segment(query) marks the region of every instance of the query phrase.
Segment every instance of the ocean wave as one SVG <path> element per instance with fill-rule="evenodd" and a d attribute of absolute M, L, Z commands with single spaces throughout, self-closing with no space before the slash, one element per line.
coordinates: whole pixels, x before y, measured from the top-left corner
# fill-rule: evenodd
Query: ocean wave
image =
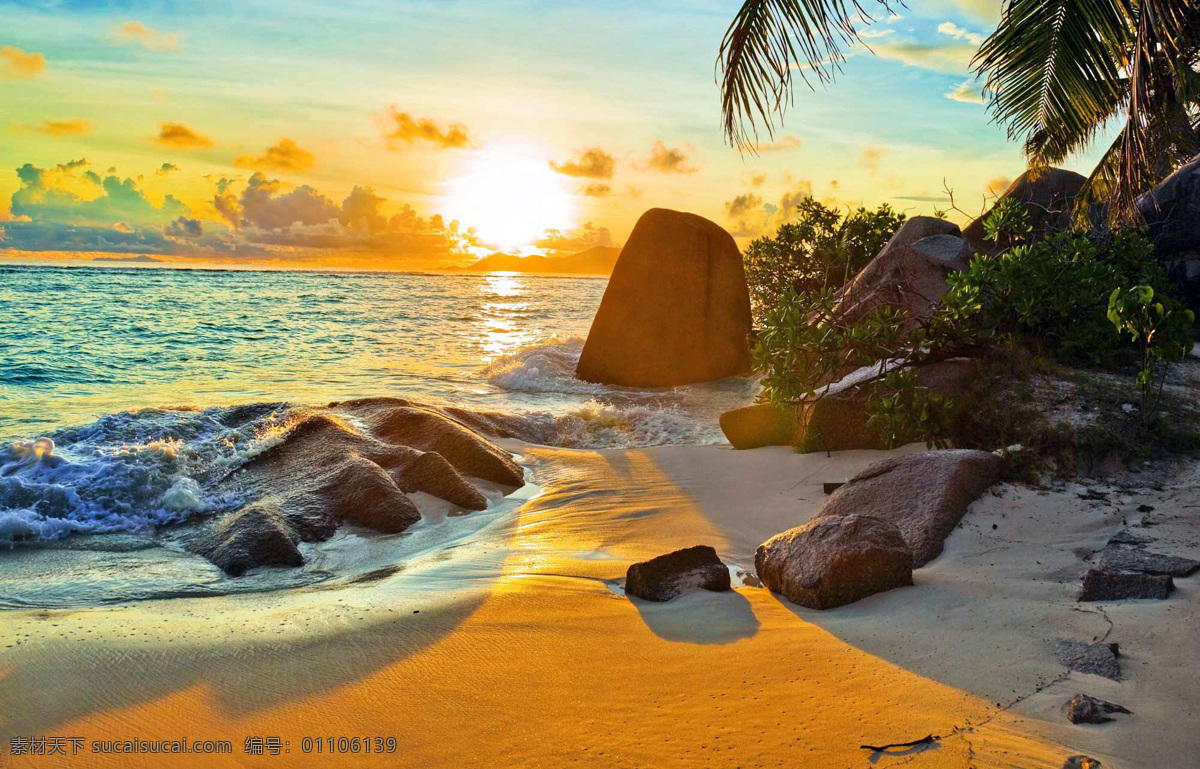
<path fill-rule="evenodd" d="M 483 377 L 493 385 L 510 391 L 531 393 L 598 394 L 613 389 L 603 385 L 587 382 L 576 378 L 575 371 L 585 340 L 575 335 L 565 339 L 555 338 L 525 347 L 513 353 L 499 357 L 483 370 Z"/>
<path fill-rule="evenodd" d="M 589 402 L 555 418 L 555 429 L 551 440 L 554 445 L 573 448 L 635 448 L 668 445 L 717 443 L 723 440 L 720 430 L 693 415 L 686 414 L 677 407 L 628 405 L 620 406 L 593 401 Z"/>

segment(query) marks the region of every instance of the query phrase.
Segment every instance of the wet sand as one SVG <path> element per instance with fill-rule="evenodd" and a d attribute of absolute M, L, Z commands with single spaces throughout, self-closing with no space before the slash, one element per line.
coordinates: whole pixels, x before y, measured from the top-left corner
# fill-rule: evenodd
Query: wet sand
<path fill-rule="evenodd" d="M 1150 517 L 1156 551 L 1200 557 L 1200 532 L 1187 506 L 1200 475 L 1190 469 L 1161 488 L 1112 491 L 1106 501 L 1080 499 L 1081 486 L 1046 492 L 1004 486 L 976 503 L 939 558 L 914 574 L 916 584 L 825 613 L 800 609 L 757 587 L 722 594 L 697 593 L 660 606 L 630 601 L 615 587 L 630 562 L 696 543 L 713 545 L 729 565 L 752 569 L 754 548 L 771 534 L 806 521 L 824 500 L 821 482 L 844 479 L 881 456 L 878 451 L 799 456 L 783 448 L 738 452 L 722 446 L 590 452 L 514 446 L 543 492 L 512 515 L 490 545 L 435 578 L 453 584 L 427 601 L 397 574 L 331 589 L 301 589 L 270 594 L 151 601 L 92 609 L 6 612 L 0 619 L 0 733 L 8 766 L 567 766 L 1060 767 L 1067 756 L 1084 753 L 1116 768 L 1189 766 L 1200 752 L 1195 684 L 1200 655 L 1200 606 L 1195 577 L 1180 580 L 1169 601 L 1094 605 L 1074 602 L 1085 564 L 1073 550 L 1099 548 L 1123 523 Z M 229 756 L 78 756 L 28 759 L 6 755 L 10 738 L 37 735 L 102 739 L 232 740 Z M 1103 638 L 1121 643 L 1124 682 L 1065 672 L 1049 651 L 1055 640 Z M 1061 708 L 1077 691 L 1112 700 L 1135 712 L 1103 726 L 1071 726 Z M 303 754 L 303 738 L 395 737 L 394 754 Z M 863 751 L 858 745 L 907 741 L 939 735 L 938 744 L 892 756 Z M 287 755 L 246 756 L 247 736 L 280 737 Z"/>

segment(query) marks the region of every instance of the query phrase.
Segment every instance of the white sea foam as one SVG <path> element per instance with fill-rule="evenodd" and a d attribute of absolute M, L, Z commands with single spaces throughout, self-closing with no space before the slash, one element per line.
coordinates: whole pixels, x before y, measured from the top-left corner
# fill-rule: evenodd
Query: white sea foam
<path fill-rule="evenodd" d="M 491 384 L 510 391 L 534 393 L 552 393 L 575 394 L 602 393 L 608 388 L 603 385 L 586 382 L 576 378 L 575 371 L 585 341 L 577 336 L 565 339 L 554 338 L 525 347 L 513 353 L 499 357 L 483 370 L 483 375 Z"/>

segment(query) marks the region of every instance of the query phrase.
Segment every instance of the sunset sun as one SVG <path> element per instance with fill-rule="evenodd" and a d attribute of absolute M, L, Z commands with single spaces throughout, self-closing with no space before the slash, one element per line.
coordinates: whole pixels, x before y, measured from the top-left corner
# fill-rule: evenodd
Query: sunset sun
<path fill-rule="evenodd" d="M 572 195 L 563 178 L 552 170 L 547 161 L 528 148 L 512 145 L 484 149 L 469 161 L 463 173 L 447 181 L 444 208 L 447 219 L 458 219 L 464 228 L 474 228 L 479 238 L 491 248 L 514 249 L 531 244 L 547 229 L 564 229 L 574 225 L 575 206 Z"/>

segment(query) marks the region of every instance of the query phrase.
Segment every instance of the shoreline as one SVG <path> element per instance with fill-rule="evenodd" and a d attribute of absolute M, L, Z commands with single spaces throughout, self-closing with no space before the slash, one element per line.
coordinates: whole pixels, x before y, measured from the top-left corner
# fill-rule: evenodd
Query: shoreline
<path fill-rule="evenodd" d="M 0 699 L 24 704 L 0 723 L 0 739 L 36 734 L 106 739 L 230 739 L 233 756 L 183 756 L 183 762 L 211 766 L 279 766 L 280 757 L 246 757 L 241 742 L 253 734 L 289 739 L 295 764 L 378 766 L 504 765 L 689 766 L 863 765 L 870 755 L 857 746 L 942 736 L 940 743 L 875 765 L 1060 767 L 1067 756 L 1082 752 L 1119 768 L 1178 765 L 1200 749 L 1200 737 L 1179 728 L 1194 710 L 1186 689 L 1199 659 L 1200 604 L 1194 578 L 1183 579 L 1168 601 L 1076 604 L 1079 577 L 1087 566 L 1072 549 L 1097 548 L 1143 505 L 1155 506 L 1153 533 L 1176 554 L 1197 557 L 1197 525 L 1178 499 L 1200 482 L 1200 466 L 1185 465 L 1122 491 L 1107 485 L 1108 502 L 1081 498 L 1078 484 L 1045 491 L 1005 485 L 975 503 L 939 558 L 914 573 L 915 584 L 824 613 L 798 608 L 761 588 L 692 594 L 660 606 L 623 599 L 611 589 L 630 563 L 690 544 L 712 544 L 729 566 L 752 567 L 754 547 L 770 535 L 808 519 L 824 499 L 820 482 L 846 478 L 885 452 L 798 455 L 783 448 L 739 452 L 720 446 L 611 450 L 554 449 L 504 442 L 520 454 L 542 492 L 519 507 L 503 542 L 445 577 L 465 589 L 433 607 L 418 594 L 398 600 L 399 576 L 321 590 L 146 602 L 89 609 L 8 611 L 0 662 Z M 1121 645 L 1124 683 L 1064 671 L 1049 650 L 1056 638 L 1091 639 L 1105 635 Z M 397 754 L 304 758 L 297 745 L 304 737 L 396 737 Z M 1061 707 L 1077 691 L 1119 702 L 1135 713 L 1102 726 L 1072 726 Z M 80 754 L 71 765 L 113 766 L 115 758 Z M 121 766 L 154 765 L 154 759 L 126 756 Z M 458 731 L 455 755 L 446 753 L 448 728 Z M 52 764 L 14 757 L 12 766 Z"/>

